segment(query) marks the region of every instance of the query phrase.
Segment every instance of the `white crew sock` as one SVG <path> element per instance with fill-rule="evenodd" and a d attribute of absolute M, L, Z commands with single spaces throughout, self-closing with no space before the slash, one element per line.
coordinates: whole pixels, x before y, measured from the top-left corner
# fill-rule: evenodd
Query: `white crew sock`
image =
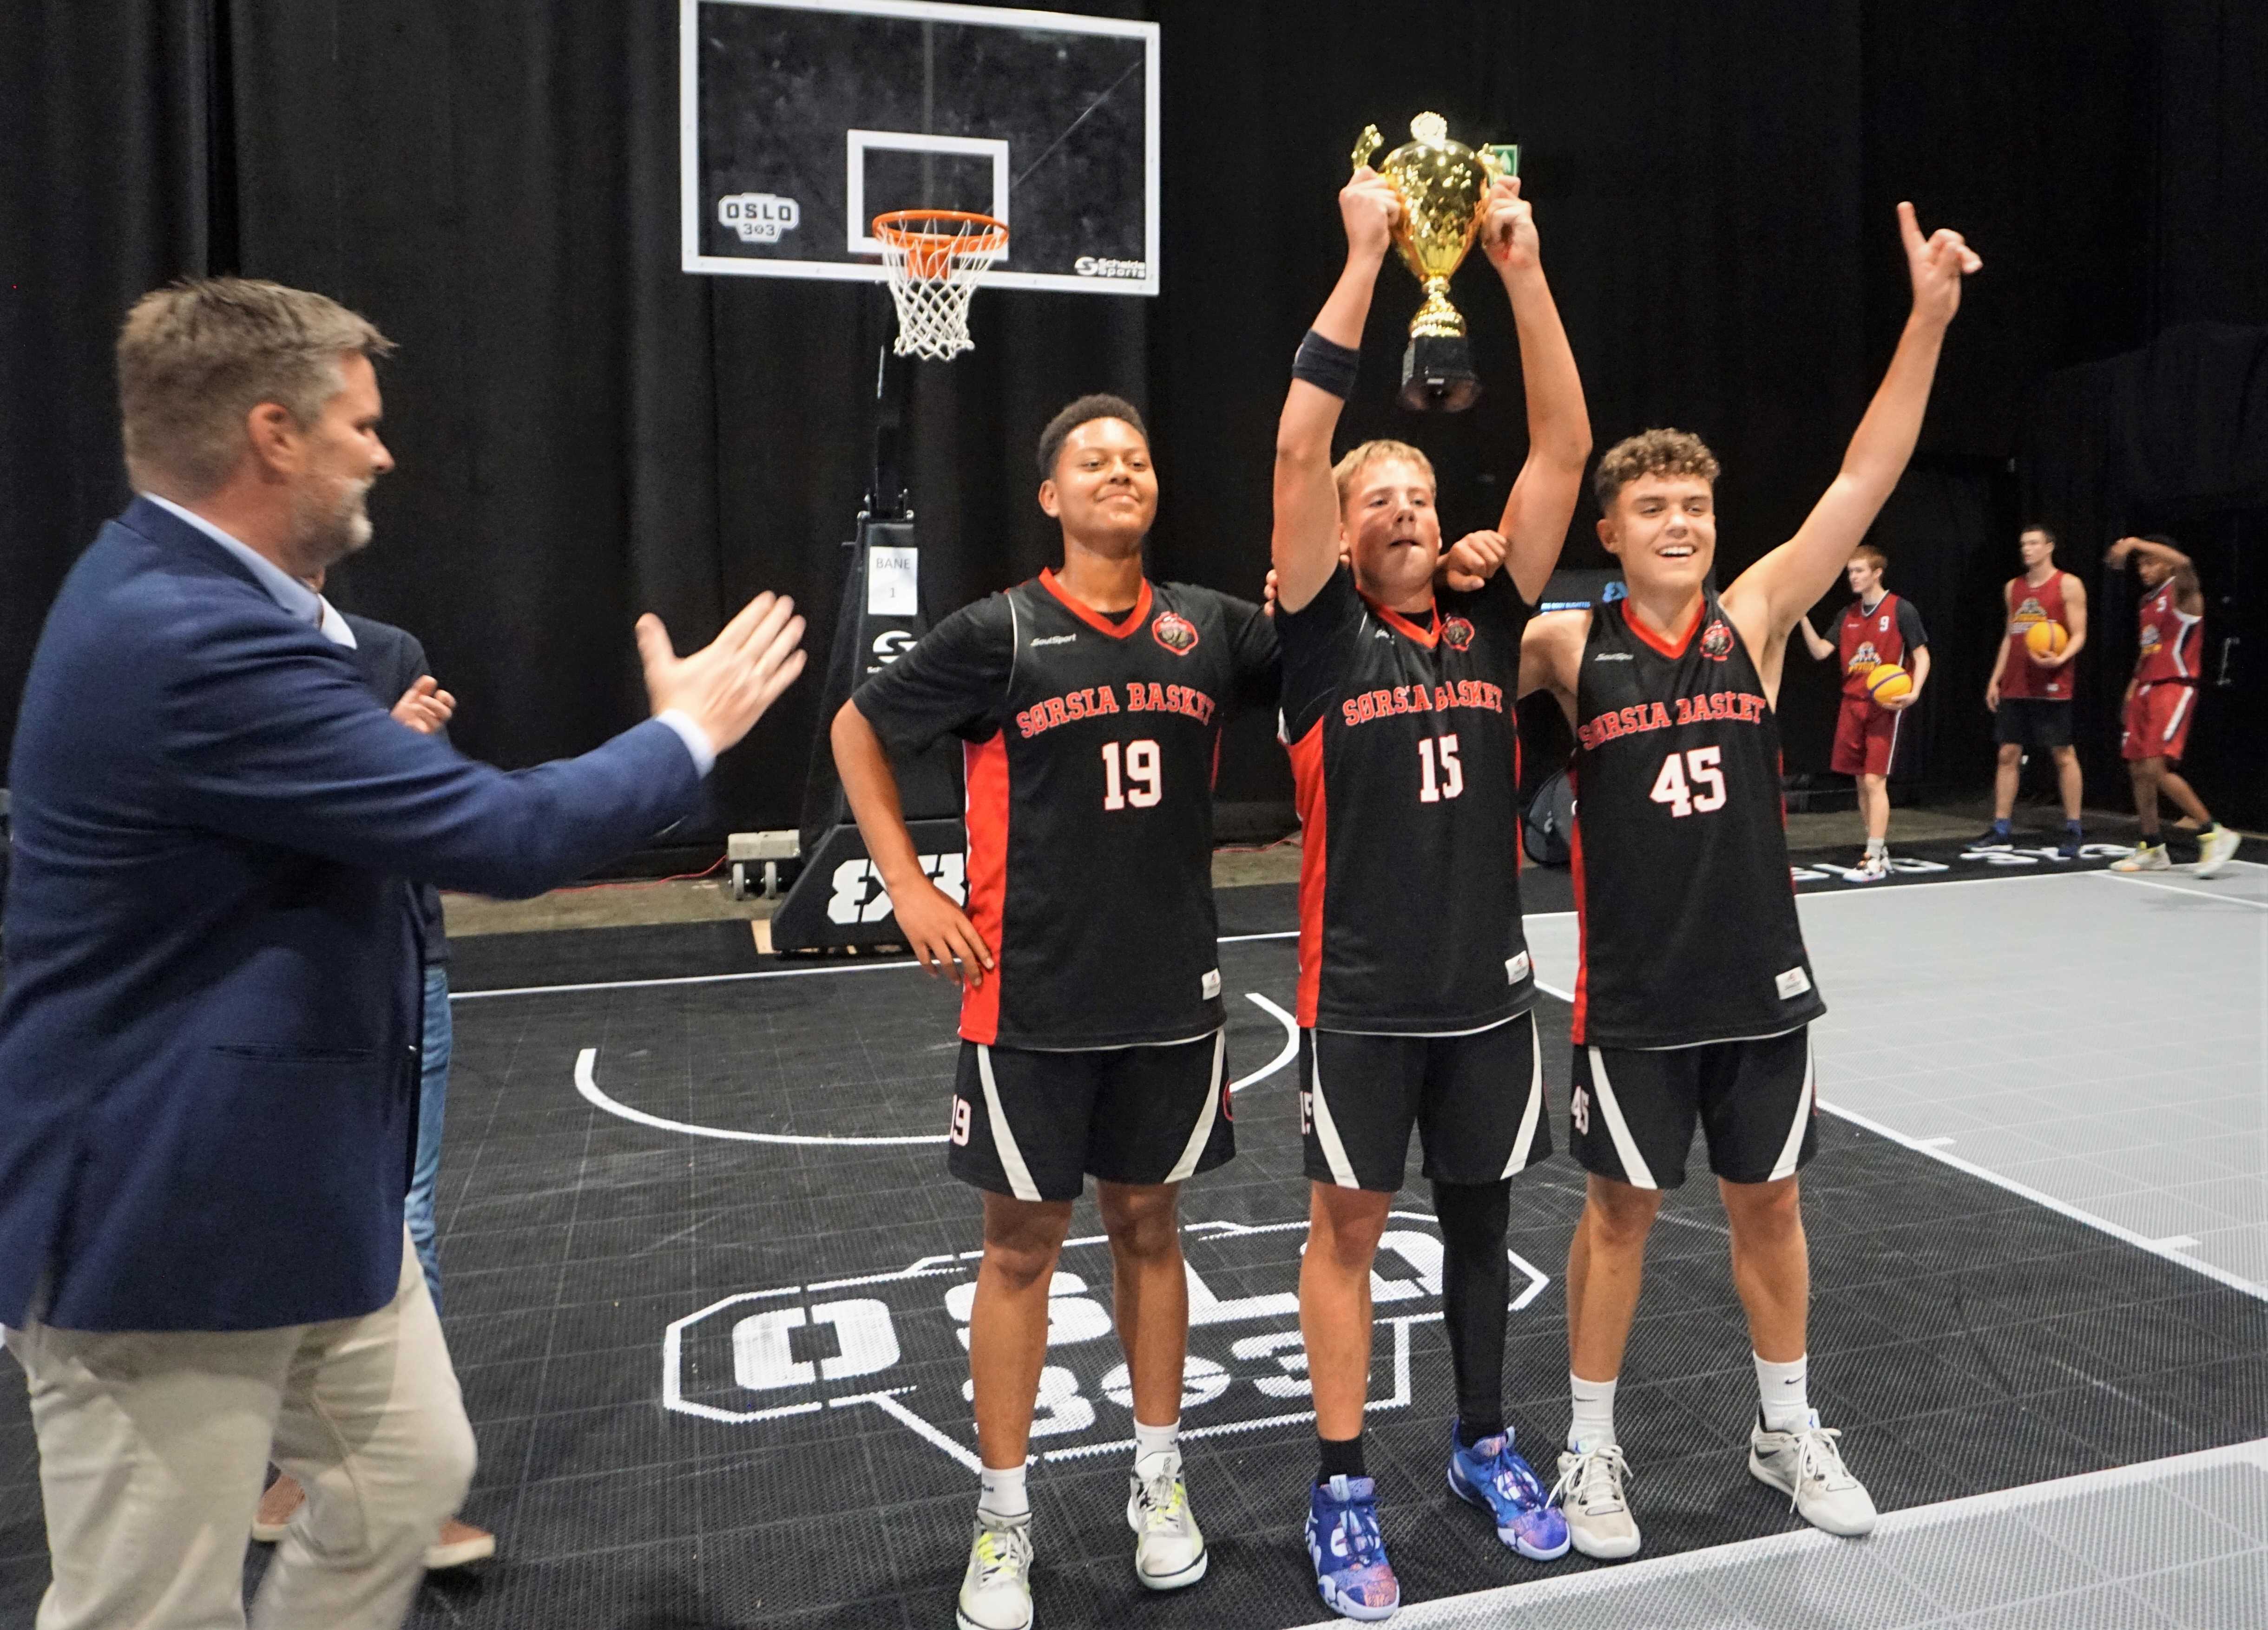
<path fill-rule="evenodd" d="M 1153 1473 L 1157 1458 L 1176 1452 L 1179 1424 L 1178 1419 L 1166 1425 L 1154 1427 L 1144 1424 L 1137 1418 L 1134 1423 L 1137 1471 L 1146 1475 Z"/>
<path fill-rule="evenodd" d="M 1868 855 L 1887 855 L 1887 843 L 1884 838 L 1869 838 L 1867 841 L 1866 851 Z"/>
<path fill-rule="evenodd" d="M 1809 1410 L 1808 1400 L 1808 1355 L 1787 1363 L 1775 1363 L 1756 1356 L 1754 1360 L 1764 1428 L 1771 1431 L 1789 1432 L 1799 1430 L 1808 1423 Z"/>
<path fill-rule="evenodd" d="M 1005 1520 L 1019 1520 L 1029 1517 L 1030 1509 L 1027 1489 L 1027 1467 L 1020 1465 L 1012 1468 L 1000 1469 L 987 1466 L 981 1469 L 981 1493 L 978 1509 L 980 1516 Z"/>
<path fill-rule="evenodd" d="M 1618 1380 L 1594 1381 L 1587 1380 L 1570 1372 L 1572 1413 L 1567 1444 L 1571 1450 L 1611 1447 L 1617 1443 L 1612 1408 Z"/>

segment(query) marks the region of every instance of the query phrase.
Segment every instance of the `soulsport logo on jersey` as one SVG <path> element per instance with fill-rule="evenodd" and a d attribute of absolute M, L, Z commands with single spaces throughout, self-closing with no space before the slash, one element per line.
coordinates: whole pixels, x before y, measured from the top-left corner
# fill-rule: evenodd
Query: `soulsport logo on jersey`
<path fill-rule="evenodd" d="M 1721 662 L 1727 659 L 1734 647 L 1734 636 L 1728 626 L 1721 620 L 1712 620 L 1700 635 L 1700 650 L 1704 655 L 1712 660 Z"/>
<path fill-rule="evenodd" d="M 1154 619 L 1151 626 L 1153 637 L 1159 644 L 1177 656 L 1185 656 L 1196 649 L 1200 641 L 1199 632 L 1194 624 L 1179 613 L 1168 611 Z"/>
<path fill-rule="evenodd" d="M 1440 635 L 1442 642 L 1454 650 L 1462 652 L 1469 648 L 1475 637 L 1475 627 L 1467 620 L 1462 617 L 1451 617 L 1442 624 Z"/>

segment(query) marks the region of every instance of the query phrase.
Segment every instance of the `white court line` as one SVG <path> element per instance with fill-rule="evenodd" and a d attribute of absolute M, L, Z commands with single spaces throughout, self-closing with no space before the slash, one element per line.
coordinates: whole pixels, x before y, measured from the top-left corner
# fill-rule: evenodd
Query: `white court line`
<path fill-rule="evenodd" d="M 573 1073 L 578 1093 L 593 1106 L 627 1120 L 661 1131 L 725 1140 L 795 1146 L 895 1146 L 942 1144 L 948 1141 L 948 1134 L 853 1135 L 774 1134 L 703 1126 L 661 1118 L 624 1105 L 607 1093 L 596 1081 L 597 1046 L 580 1049 Z M 1230 1083 L 1229 1091 L 1234 1094 L 1279 1071 L 1297 1054 L 1298 1028 L 1293 1016 L 1260 993 L 1248 993 L 1248 999 L 1278 1020 L 1286 1031 L 1286 1043 L 1270 1062 L 1251 1075 Z"/>
<path fill-rule="evenodd" d="M 2213 879 L 2193 880 L 2197 886 L 2183 887 L 2176 885 L 2147 881 L 2139 877 L 2102 870 L 2094 874 L 2121 886 L 2139 886 L 2172 893 L 2191 899 L 2219 903 L 2236 904 L 2260 910 L 2268 910 L 2268 902 L 2248 897 L 2214 892 L 2207 886 Z"/>
<path fill-rule="evenodd" d="M 1936 1139 L 1916 1139 L 1855 1112 L 1818 1098 L 1816 1107 L 1874 1134 L 2067 1217 L 2260 1299 L 2268 1300 L 2268 1289 L 2213 1265 L 2188 1256 L 2168 1240 L 2149 1238 L 1950 1152 Z M 1535 988 L 1572 1005 L 1572 995 L 1538 980 Z"/>
<path fill-rule="evenodd" d="M 1398 1626 L 1471 1626 L 1489 1609 L 1501 1609 L 1507 1622 L 1519 1609 L 1572 1598 L 1608 1596 L 1614 1592 L 1668 1583 L 1696 1575 L 1790 1556 L 1856 1556 L 1853 1542 L 1808 1528 L 1753 1539 L 1450 1597 L 1403 1607 L 1391 1621 Z M 1989 1516 L 2231 1465 L 2249 1465 L 2268 1472 L 2268 1442 L 2251 1442 L 2066 1477 L 1887 1513 L 1879 1519 L 1873 1545 L 1884 1537 L 1926 1530 L 1963 1518 Z M 1301 1630 L 1343 1630 L 1347 1621 L 1337 1618 L 1303 1626 Z"/>

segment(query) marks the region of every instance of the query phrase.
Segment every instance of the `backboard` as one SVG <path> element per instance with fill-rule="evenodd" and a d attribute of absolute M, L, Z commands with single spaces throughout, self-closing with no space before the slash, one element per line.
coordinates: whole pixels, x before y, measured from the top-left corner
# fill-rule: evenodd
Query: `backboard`
<path fill-rule="evenodd" d="M 917 0 L 681 0 L 682 266 L 686 272 L 880 282 L 885 275 L 870 222 L 881 210 L 930 208 L 976 210 L 1009 223 L 1008 253 L 977 281 L 989 287 L 1154 296 L 1159 289 L 1160 27 L 1154 23 Z"/>

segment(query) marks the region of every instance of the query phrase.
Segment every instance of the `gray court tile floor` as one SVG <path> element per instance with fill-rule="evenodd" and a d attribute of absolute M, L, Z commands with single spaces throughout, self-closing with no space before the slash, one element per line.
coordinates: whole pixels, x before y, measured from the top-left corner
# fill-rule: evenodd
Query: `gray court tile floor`
<path fill-rule="evenodd" d="M 1407 1607 L 1392 1622 L 1420 1630 L 2256 1630 L 2268 1623 L 2268 1443 L 2253 1443 L 1890 1513 L 1866 1540 L 1839 1540 L 1811 1530 Z"/>
<path fill-rule="evenodd" d="M 2001 877 L 1992 888 L 1964 884 L 1803 894 L 1799 908 L 1829 1015 L 1815 1028 L 1822 1105 L 2257 1295 L 2268 1296 L 2268 867 L 2242 863 L 2205 882 L 2178 870 L 2140 877 L 2095 872 Z M 1540 978 L 1565 990 L 1572 982 L 1576 930 L 1572 913 L 1529 919 Z"/>

